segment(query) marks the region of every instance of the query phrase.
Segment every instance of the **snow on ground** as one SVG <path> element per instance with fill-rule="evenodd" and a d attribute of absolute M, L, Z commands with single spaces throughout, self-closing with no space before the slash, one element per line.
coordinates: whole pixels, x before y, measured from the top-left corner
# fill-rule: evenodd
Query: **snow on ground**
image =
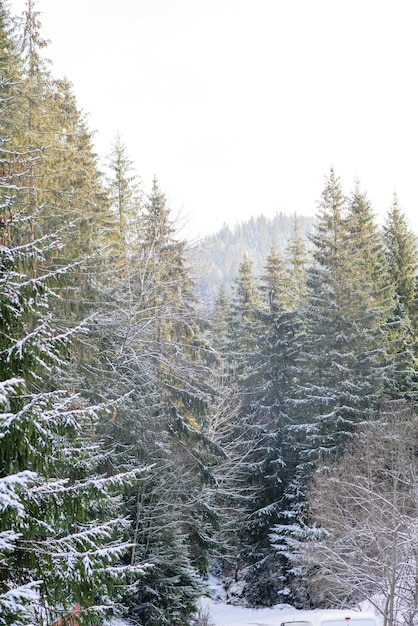
<path fill-rule="evenodd" d="M 251 609 L 239 606 L 228 605 L 223 603 L 217 603 L 212 600 L 206 599 L 202 602 L 202 609 L 209 618 L 208 623 L 212 626 L 279 626 L 286 621 L 308 620 L 313 624 L 319 624 L 320 619 L 332 620 L 333 619 L 344 620 L 347 624 L 349 615 L 352 621 L 354 617 L 353 611 L 341 611 L 337 616 L 335 612 L 318 610 L 312 611 L 298 611 L 286 605 L 269 608 Z M 381 625 L 381 620 L 370 612 L 369 617 L 375 617 L 377 625 Z M 371 624 L 367 619 L 364 623 Z M 331 625 L 337 622 L 331 621 Z"/>
<path fill-rule="evenodd" d="M 279 626 L 284 620 L 283 618 L 285 614 L 295 614 L 289 607 L 277 607 L 269 609 L 251 609 L 238 606 L 229 605 L 222 603 L 217 603 L 212 600 L 206 598 L 201 601 L 202 609 L 207 612 L 210 618 L 210 623 L 214 626 Z"/>
<path fill-rule="evenodd" d="M 283 622 L 282 616 L 286 613 L 294 613 L 294 609 L 288 605 L 284 604 L 271 609 L 250 609 L 245 607 L 226 604 L 225 592 L 217 579 L 213 576 L 209 576 L 207 586 L 210 597 L 204 597 L 200 602 L 200 606 L 203 613 L 208 615 L 213 626 L 246 626 L 248 625 L 267 626 L 273 625 L 278 626 Z"/>
<path fill-rule="evenodd" d="M 210 620 L 210 624 L 214 626 L 279 626 L 284 621 L 283 616 L 286 614 L 294 614 L 294 609 L 288 605 L 280 605 L 274 608 L 252 609 L 240 606 L 226 604 L 225 592 L 217 579 L 210 575 L 207 584 L 208 590 L 210 597 L 203 597 L 200 603 L 202 612 L 208 615 Z"/>
<path fill-rule="evenodd" d="M 208 583 L 208 590 L 211 596 L 202 598 L 200 605 L 202 613 L 208 615 L 211 626 L 278 626 L 285 621 L 293 621 L 299 619 L 307 619 L 314 623 L 318 623 L 318 617 L 325 617 L 330 620 L 331 611 L 299 611 L 288 605 L 281 605 L 271 608 L 252 609 L 239 606 L 226 604 L 224 592 L 216 579 L 210 576 Z M 353 615 L 352 611 L 344 611 L 344 616 Z M 377 623 L 380 624 L 380 619 L 377 619 Z M 368 611 L 370 616 L 372 613 Z M 337 616 L 341 619 L 341 615 Z"/>

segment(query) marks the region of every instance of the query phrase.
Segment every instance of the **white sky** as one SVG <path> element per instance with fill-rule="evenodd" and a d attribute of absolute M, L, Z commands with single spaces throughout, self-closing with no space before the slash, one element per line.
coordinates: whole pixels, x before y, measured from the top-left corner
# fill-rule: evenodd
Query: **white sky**
<path fill-rule="evenodd" d="M 325 178 L 332 164 L 348 193 L 358 177 L 379 215 L 385 215 L 395 191 L 413 229 L 418 233 L 418 39 L 417 34 L 418 2 L 411 0 L 38 0 L 44 37 L 52 42 L 46 54 L 53 62 L 53 75 L 71 79 L 80 107 L 89 114 L 90 128 L 96 130 L 96 146 L 99 156 L 107 155 L 119 130 L 147 192 L 155 173 L 174 210 L 188 220 L 187 233 L 203 234 L 262 213 L 272 217 L 277 211 L 314 215 Z M 20 15 L 25 0 L 10 0 L 11 11 Z"/>

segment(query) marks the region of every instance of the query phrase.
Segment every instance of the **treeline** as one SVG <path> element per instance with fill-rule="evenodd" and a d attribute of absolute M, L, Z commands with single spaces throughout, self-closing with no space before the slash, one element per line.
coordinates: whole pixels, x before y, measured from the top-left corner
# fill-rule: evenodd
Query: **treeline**
<path fill-rule="evenodd" d="M 368 482 L 368 502 L 376 504 L 382 493 L 396 493 L 382 533 L 401 562 L 417 521 L 415 501 L 409 489 L 417 471 L 415 426 L 417 303 L 415 239 L 395 198 L 383 230 L 377 228 L 367 196 L 358 187 L 346 198 L 333 170 L 327 179 L 309 246 L 297 227 L 289 236 L 283 256 L 272 245 L 259 275 L 253 275 L 251 258 L 243 257 L 229 295 L 221 288 L 212 311 L 199 306 L 184 241 L 178 238 L 164 194 L 155 179 L 148 193 L 142 189 L 121 137 L 115 139 L 103 175 L 92 147 L 92 137 L 69 83 L 54 78 L 42 56 L 45 45 L 33 0 L 28 0 L 22 21 L 11 17 L 6 1 L 0 1 L 0 194 L 0 624 L 47 625 L 76 607 L 80 624 L 102 624 L 106 615 L 128 614 L 133 623 L 159 626 L 192 623 L 205 574 L 214 566 L 233 590 L 240 587 L 240 600 L 255 606 L 287 601 L 305 606 L 352 603 L 383 592 L 386 570 L 354 589 L 330 583 L 344 578 L 336 567 L 347 556 L 329 541 L 337 535 L 315 511 L 316 494 L 342 493 L 320 481 L 342 482 L 343 462 Z M 369 465 L 355 457 L 356 440 L 370 441 L 382 432 L 393 433 L 399 448 L 379 445 Z M 396 617 L 396 600 L 416 573 L 416 559 L 410 555 L 408 570 L 392 584 L 392 614 Z M 354 537 L 370 516 L 355 516 L 355 506 L 343 536 Z M 326 590 L 317 571 L 327 552 L 336 556 L 328 561 Z M 370 541 L 343 550 L 367 558 Z M 400 422 L 407 424 L 407 444 L 401 436 Z M 329 511 L 337 510 L 337 502 L 322 500 Z M 354 494 L 360 512 L 367 506 Z M 394 454 L 405 462 L 395 467 Z"/>

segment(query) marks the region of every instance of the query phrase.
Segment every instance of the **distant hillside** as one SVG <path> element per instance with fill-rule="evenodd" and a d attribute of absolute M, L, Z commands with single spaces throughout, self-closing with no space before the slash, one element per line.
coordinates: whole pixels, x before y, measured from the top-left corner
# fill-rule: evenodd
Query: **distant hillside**
<path fill-rule="evenodd" d="M 283 254 L 286 248 L 288 240 L 294 235 L 294 225 L 296 219 L 299 229 L 300 236 L 306 236 L 312 229 L 313 217 L 289 215 L 277 213 L 273 218 L 268 218 L 262 215 L 240 223 L 232 228 L 226 225 L 217 233 L 206 238 L 189 252 L 189 258 L 196 277 L 199 298 L 206 304 L 213 303 L 218 294 L 221 284 L 229 291 L 232 282 L 237 275 L 239 266 L 245 254 L 253 261 L 254 276 L 260 275 L 264 266 L 266 258 L 273 242 L 278 252 Z"/>

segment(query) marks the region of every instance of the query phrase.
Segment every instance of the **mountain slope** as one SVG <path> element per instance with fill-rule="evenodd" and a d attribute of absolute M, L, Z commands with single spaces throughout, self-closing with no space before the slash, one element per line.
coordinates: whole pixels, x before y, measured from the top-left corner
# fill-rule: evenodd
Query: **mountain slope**
<path fill-rule="evenodd" d="M 283 213 L 277 213 L 272 219 L 262 215 L 240 223 L 231 228 L 226 223 L 220 231 L 204 239 L 189 251 L 189 260 L 195 274 L 199 298 L 205 305 L 213 303 L 222 285 L 228 292 L 232 283 L 238 272 L 238 268 L 245 255 L 253 262 L 253 275 L 258 276 L 262 271 L 267 256 L 273 243 L 280 255 L 284 254 L 288 240 L 293 236 L 296 222 L 301 236 L 305 236 L 312 230 L 313 218 L 305 216 L 287 215 Z"/>

